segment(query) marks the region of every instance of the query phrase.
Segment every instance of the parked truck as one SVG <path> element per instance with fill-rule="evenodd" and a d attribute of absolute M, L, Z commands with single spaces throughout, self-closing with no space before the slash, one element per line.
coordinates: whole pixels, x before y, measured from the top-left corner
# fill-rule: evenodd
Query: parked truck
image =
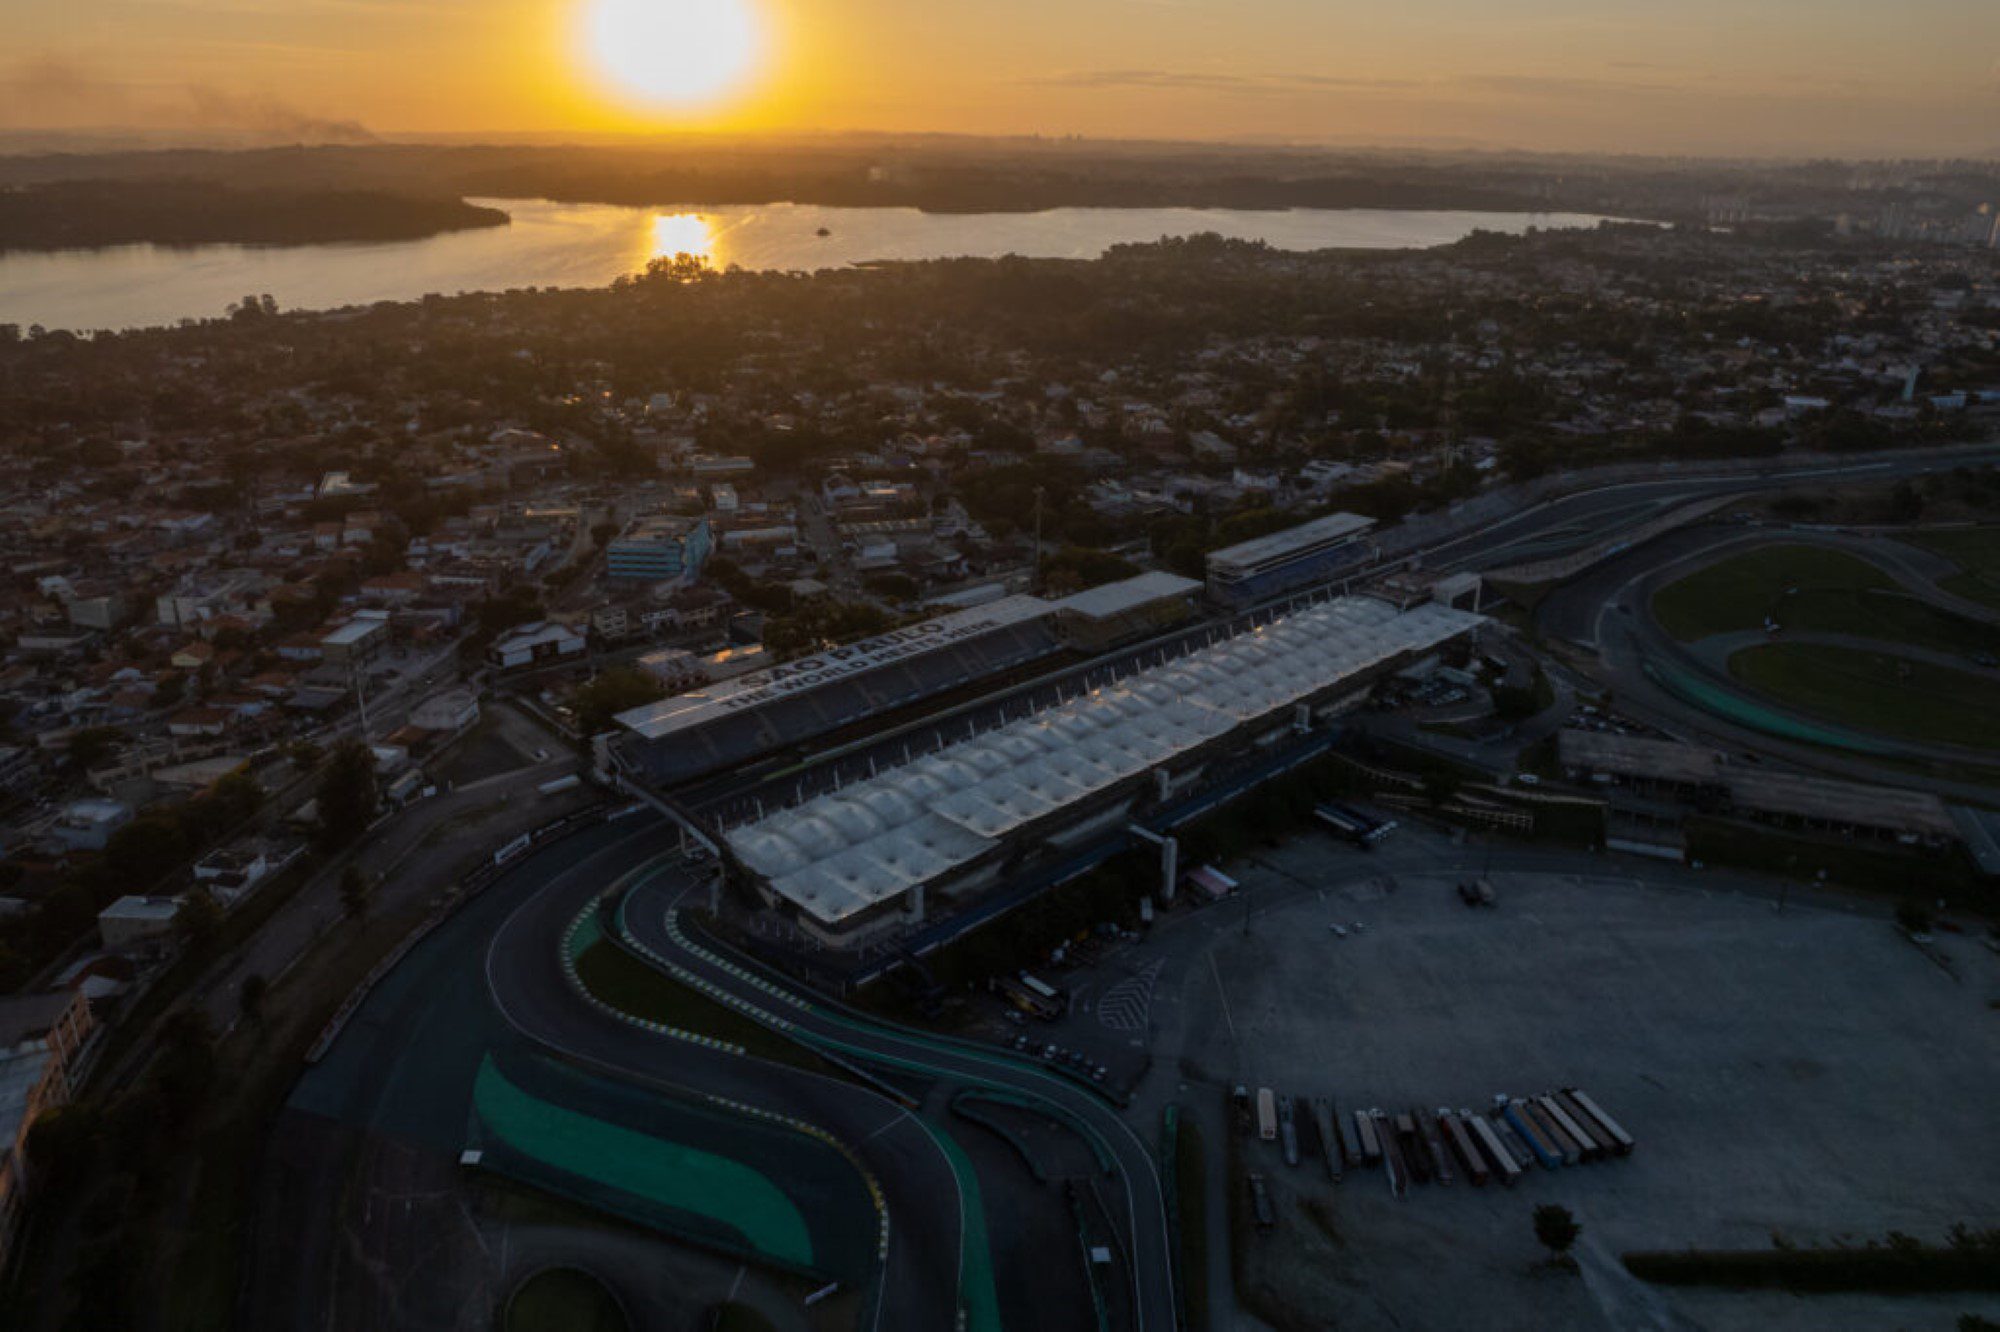
<path fill-rule="evenodd" d="M 1276 1140 L 1278 1129 L 1275 1096 L 1272 1090 L 1268 1087 L 1257 1090 L 1257 1118 L 1259 1138 L 1265 1141 Z"/>
<path fill-rule="evenodd" d="M 1522 1171 L 1519 1163 L 1497 1135 L 1488 1121 L 1465 1110 L 1460 1110 L 1460 1122 L 1482 1150 L 1501 1183 L 1510 1187 L 1520 1178 Z"/>
<path fill-rule="evenodd" d="M 1335 1108 L 1334 1116 L 1340 1136 L 1340 1147 L 1347 1165 L 1357 1169 L 1367 1163 L 1355 1125 L 1355 1116 L 1342 1114 Z"/>
<path fill-rule="evenodd" d="M 1355 1110 L 1352 1115 L 1364 1164 L 1373 1164 L 1379 1162 L 1382 1158 L 1381 1146 L 1372 1115 L 1367 1110 Z"/>
<path fill-rule="evenodd" d="M 1610 1134 L 1586 1111 L 1564 1092 L 1556 1091 L 1548 1094 L 1548 1100 L 1561 1109 L 1578 1131 L 1589 1138 L 1599 1159 L 1616 1154 L 1617 1144 Z"/>
<path fill-rule="evenodd" d="M 1560 1128 L 1535 1100 L 1527 1098 L 1519 1098 L 1516 1102 L 1523 1114 L 1541 1134 L 1543 1141 L 1556 1151 L 1565 1165 L 1573 1166 L 1581 1161 L 1581 1151 L 1577 1144 Z"/>
<path fill-rule="evenodd" d="M 1248 1176 L 1248 1184 L 1250 1192 L 1255 1223 L 1259 1229 L 1271 1229 L 1275 1224 L 1275 1213 L 1264 1176 L 1257 1172 L 1251 1172 Z"/>
<path fill-rule="evenodd" d="M 1509 1126 L 1527 1147 L 1535 1159 L 1546 1169 L 1555 1170 L 1561 1167 L 1563 1160 L 1561 1154 L 1545 1141 L 1524 1113 L 1519 1103 L 1515 1101 L 1509 1101 L 1500 1107 L 1498 1114 Z"/>
<path fill-rule="evenodd" d="M 1610 1135 L 1617 1145 L 1616 1149 L 1619 1155 L 1629 1154 L 1635 1145 L 1632 1137 L 1591 1098 L 1578 1088 L 1565 1088 L 1565 1092 L 1585 1111 L 1589 1113 Z"/>
<path fill-rule="evenodd" d="M 1344 1157 L 1342 1143 L 1335 1127 L 1336 1111 L 1330 1097 L 1319 1096 L 1311 1098 L 1310 1105 L 1314 1123 L 1326 1164 L 1329 1177 L 1334 1183 L 1342 1179 Z"/>
<path fill-rule="evenodd" d="M 1299 1142 L 1294 1099 L 1288 1095 L 1278 1099 L 1279 1132 L 1284 1159 L 1288 1166 L 1298 1166 L 1300 1158 Z"/>
<path fill-rule="evenodd" d="M 1574 1119 L 1551 1095 L 1545 1094 L 1534 1099 L 1548 1118 L 1577 1145 L 1581 1159 L 1587 1162 L 1601 1159 L 1605 1152 L 1594 1136 Z"/>
<path fill-rule="evenodd" d="M 1488 1181 L 1489 1171 L 1465 1128 L 1448 1108 L 1441 1107 L 1437 1110 L 1435 1121 L 1449 1151 L 1454 1154 L 1469 1183 L 1475 1187 L 1483 1186 Z"/>

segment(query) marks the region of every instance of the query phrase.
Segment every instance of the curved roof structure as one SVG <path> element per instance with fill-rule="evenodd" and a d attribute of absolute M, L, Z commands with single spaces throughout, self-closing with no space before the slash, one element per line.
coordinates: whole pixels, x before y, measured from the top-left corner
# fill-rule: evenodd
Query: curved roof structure
<path fill-rule="evenodd" d="M 1470 629 L 1481 617 L 1432 603 L 1402 613 L 1386 602 L 1351 596 L 1324 602 L 1211 644 L 832 793 L 774 813 L 727 834 L 739 858 L 781 894 L 824 922 L 837 923 L 992 851 L 1008 834 L 1300 700 L 1314 698 L 1379 664 L 1429 650 Z"/>

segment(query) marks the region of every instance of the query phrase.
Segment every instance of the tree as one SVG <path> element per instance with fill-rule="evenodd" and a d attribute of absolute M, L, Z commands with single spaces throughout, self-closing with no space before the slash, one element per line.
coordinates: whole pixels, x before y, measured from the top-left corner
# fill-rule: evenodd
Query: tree
<path fill-rule="evenodd" d="M 1581 1235 L 1581 1227 L 1567 1207 L 1556 1204 L 1541 1204 L 1533 1210 L 1533 1223 L 1536 1240 L 1550 1251 L 1552 1265 L 1572 1265 L 1574 1260 L 1569 1257 L 1569 1251 Z"/>
<path fill-rule="evenodd" d="M 158 1057 L 154 1066 L 152 1082 L 159 1093 L 167 1121 L 174 1126 L 186 1125 L 213 1091 L 216 1065 L 213 1030 L 206 1013 L 198 1008 L 183 1008 L 170 1015 L 161 1026 Z"/>
<path fill-rule="evenodd" d="M 187 858 L 189 849 L 177 820 L 166 813 L 157 813 L 136 820 L 117 830 L 107 841 L 104 856 L 105 868 L 122 889 L 141 891 Z"/>
<path fill-rule="evenodd" d="M 572 701 L 576 711 L 580 733 L 588 737 L 609 728 L 617 714 L 665 697 L 666 691 L 655 678 L 636 668 L 622 667 L 605 671 L 576 691 Z"/>
<path fill-rule="evenodd" d="M 71 738 L 67 749 L 68 757 L 78 770 L 87 772 L 118 751 L 126 737 L 123 731 L 113 727 L 89 727 L 75 733 Z"/>
<path fill-rule="evenodd" d="M 266 979 L 262 974 L 254 973 L 245 977 L 241 983 L 238 992 L 239 1010 L 244 1018 L 253 1021 L 261 1020 L 263 1004 L 269 987 Z"/>
<path fill-rule="evenodd" d="M 349 864 L 343 872 L 340 883 L 340 894 L 344 910 L 349 918 L 357 920 L 365 918 L 372 903 L 375 885 L 371 877 L 357 865 Z"/>
<path fill-rule="evenodd" d="M 95 1163 L 102 1149 L 104 1133 L 103 1117 L 95 1104 L 79 1102 L 58 1107 L 36 1117 L 28 1131 L 25 1144 L 30 1167 L 39 1186 L 60 1191 L 85 1174 Z"/>
<path fill-rule="evenodd" d="M 174 916 L 174 927 L 186 948 L 196 951 L 206 948 L 216 937 L 222 923 L 223 911 L 205 889 L 197 887 L 186 896 Z"/>
<path fill-rule="evenodd" d="M 380 800 L 373 754 L 358 742 L 348 741 L 335 750 L 319 783 L 316 795 L 322 843 L 328 847 L 343 847 L 358 838 L 373 818 Z"/>

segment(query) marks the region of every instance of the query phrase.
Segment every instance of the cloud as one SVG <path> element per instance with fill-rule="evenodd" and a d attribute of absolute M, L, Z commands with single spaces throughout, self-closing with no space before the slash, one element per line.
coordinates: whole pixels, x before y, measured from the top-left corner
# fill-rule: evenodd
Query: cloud
<path fill-rule="evenodd" d="M 185 88 L 194 128 L 239 130 L 299 142 L 361 144 L 375 141 L 376 136 L 358 121 L 329 119 L 305 113 L 265 94 L 241 95 L 198 84 Z"/>
<path fill-rule="evenodd" d="M 174 90 L 141 92 L 53 55 L 41 54 L 18 61 L 10 71 L 0 72 L 0 127 L 25 124 L 57 124 L 230 131 L 286 143 L 362 143 L 374 141 L 376 136 L 359 122 L 312 115 L 270 95 L 237 93 L 205 84 L 190 84 Z"/>
<path fill-rule="evenodd" d="M 1418 86 L 1414 80 L 1278 74 L 1243 75 L 1227 73 L 1140 68 L 1072 71 L 1026 81 L 1037 86 L 1088 89 L 1141 89 L 1220 92 L 1251 95 L 1305 91 L 1383 90 Z"/>

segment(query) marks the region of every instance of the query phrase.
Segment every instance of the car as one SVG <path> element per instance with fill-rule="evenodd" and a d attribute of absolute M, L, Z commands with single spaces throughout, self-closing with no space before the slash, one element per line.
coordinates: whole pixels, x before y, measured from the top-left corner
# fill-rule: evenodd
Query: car
<path fill-rule="evenodd" d="M 1331 933 L 1340 938 L 1346 938 L 1349 932 L 1347 928 L 1338 923 L 1330 923 L 1328 928 Z"/>

